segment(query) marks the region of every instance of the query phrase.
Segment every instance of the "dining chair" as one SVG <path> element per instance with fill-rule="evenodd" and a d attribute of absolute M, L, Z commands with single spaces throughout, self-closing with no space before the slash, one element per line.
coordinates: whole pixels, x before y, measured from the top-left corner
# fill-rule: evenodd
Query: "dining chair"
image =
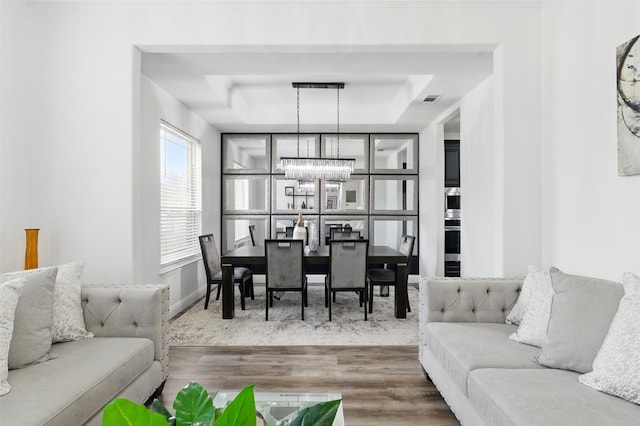
<path fill-rule="evenodd" d="M 252 246 L 256 246 L 255 226 L 256 225 L 250 225 L 248 226 L 251 240 Z"/>
<path fill-rule="evenodd" d="M 206 295 L 204 309 L 208 308 L 212 286 L 217 283 L 217 289 L 216 300 L 219 300 L 222 281 L 222 271 L 221 260 L 215 244 L 213 234 L 207 234 L 199 236 L 199 240 L 204 264 L 207 284 Z M 247 268 L 241 267 L 234 267 L 234 271 L 233 278 L 234 282 L 239 284 L 241 299 L 241 308 L 245 311 L 245 295 L 249 295 L 254 301 L 254 292 L 252 271 Z"/>
<path fill-rule="evenodd" d="M 352 230 L 350 228 L 346 229 L 331 229 L 331 235 L 330 240 L 334 240 L 355 239 L 360 239 L 361 235 L 359 230 Z"/>
<path fill-rule="evenodd" d="M 332 321 L 332 301 L 330 295 L 340 291 L 354 291 L 360 294 L 360 307 L 364 306 L 364 318 L 367 322 L 367 295 L 368 285 L 367 274 L 368 240 L 358 239 L 354 240 L 331 240 L 329 243 L 330 248 L 329 267 L 329 272 L 325 279 L 325 307 L 329 307 L 329 320 Z"/>
<path fill-rule="evenodd" d="M 369 313 L 372 313 L 373 299 L 373 289 L 375 285 L 394 286 L 396 285 L 396 273 L 393 269 L 381 268 L 368 269 L 367 275 L 369 280 Z M 413 251 L 415 240 L 415 236 L 403 234 L 401 237 L 398 248 L 399 252 L 406 256 L 406 263 L 409 264 Z M 408 312 L 411 312 L 408 295 L 408 286 L 407 288 L 407 308 Z"/>
<path fill-rule="evenodd" d="M 301 312 L 302 320 L 304 320 L 304 309 L 307 304 L 307 280 L 304 271 L 304 245 L 302 240 L 284 239 L 279 240 L 267 239 L 265 243 L 266 267 L 266 301 L 265 320 L 268 321 L 269 317 L 269 307 L 273 305 L 273 298 L 274 292 L 293 291 L 301 291 Z"/>

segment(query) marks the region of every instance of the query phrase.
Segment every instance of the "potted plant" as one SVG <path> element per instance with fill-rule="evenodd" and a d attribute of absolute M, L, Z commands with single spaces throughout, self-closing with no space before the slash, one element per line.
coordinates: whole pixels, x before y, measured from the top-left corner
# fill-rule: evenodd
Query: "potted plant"
<path fill-rule="evenodd" d="M 102 426 L 138 425 L 159 426 L 185 426 L 189 425 L 210 426 L 256 426 L 257 416 L 253 390 L 253 385 L 246 387 L 224 408 L 215 408 L 212 399 L 205 388 L 195 382 L 191 382 L 177 394 L 173 407 L 175 414 L 171 414 L 156 398 L 148 409 L 144 406 L 123 398 L 116 399 L 104 408 Z M 295 418 L 282 420 L 277 426 L 332 426 L 341 400 L 335 400 L 321 403 L 305 408 L 299 412 Z"/>

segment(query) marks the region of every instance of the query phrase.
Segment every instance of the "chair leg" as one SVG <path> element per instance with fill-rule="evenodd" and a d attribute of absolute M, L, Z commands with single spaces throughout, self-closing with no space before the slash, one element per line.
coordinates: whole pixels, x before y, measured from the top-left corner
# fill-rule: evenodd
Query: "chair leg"
<path fill-rule="evenodd" d="M 241 305 L 241 310 L 245 310 L 245 284 L 242 280 L 239 284 L 240 293 Z"/>
<path fill-rule="evenodd" d="M 247 284 L 249 285 L 249 288 L 251 300 L 255 300 L 254 295 L 254 289 L 253 276 L 252 276 L 247 280 Z"/>
<path fill-rule="evenodd" d="M 366 299 L 367 297 L 367 288 L 365 287 L 361 292 L 361 296 L 364 300 L 364 320 L 367 321 L 367 312 L 368 308 Z"/>
<path fill-rule="evenodd" d="M 208 306 L 210 298 L 211 287 L 211 283 L 208 282 L 207 285 L 205 303 L 204 308 L 205 310 L 208 309 Z"/>
<path fill-rule="evenodd" d="M 332 301 L 331 294 L 330 295 L 328 302 L 329 316 L 329 321 L 332 321 Z M 333 297 L 335 297 L 335 292 L 333 292 Z M 331 293 L 331 289 L 329 289 L 330 293 Z"/>
<path fill-rule="evenodd" d="M 407 288 L 406 297 L 407 305 L 407 309 L 409 313 L 411 313 L 411 309 L 409 301 L 409 297 L 408 286 Z"/>
<path fill-rule="evenodd" d="M 217 289 L 216 300 L 220 300 L 219 299 L 221 292 L 221 285 L 223 284 L 219 283 L 218 282 Z"/>
<path fill-rule="evenodd" d="M 265 299 L 266 304 L 265 315 L 265 321 L 268 321 L 269 303 L 271 293 L 269 289 L 266 289 L 267 293 Z"/>
<path fill-rule="evenodd" d="M 306 287 L 302 289 L 301 294 L 301 318 L 304 322 L 304 310 L 306 302 Z"/>

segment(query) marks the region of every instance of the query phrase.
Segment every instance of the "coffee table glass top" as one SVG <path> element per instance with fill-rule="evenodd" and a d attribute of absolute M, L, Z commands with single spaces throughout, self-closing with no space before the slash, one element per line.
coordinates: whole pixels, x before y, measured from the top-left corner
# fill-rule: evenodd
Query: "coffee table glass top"
<path fill-rule="evenodd" d="M 264 420 L 264 425 L 273 426 L 285 419 L 292 419 L 300 410 L 318 403 L 342 399 L 342 394 L 335 392 L 312 392 L 308 393 L 286 392 L 270 392 L 254 391 L 254 396 L 258 417 Z M 232 391 L 222 390 L 217 393 L 214 399 L 213 403 L 215 407 L 225 407 L 240 391 Z M 336 426 L 344 426 L 344 417 L 341 403 L 338 409 L 333 425 Z M 259 419 L 257 425 L 261 425 Z"/>

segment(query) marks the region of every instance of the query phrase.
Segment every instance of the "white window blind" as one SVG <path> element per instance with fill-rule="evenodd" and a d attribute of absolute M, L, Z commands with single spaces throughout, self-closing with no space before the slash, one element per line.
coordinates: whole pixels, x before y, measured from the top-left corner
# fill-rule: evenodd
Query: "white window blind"
<path fill-rule="evenodd" d="M 166 123 L 161 121 L 160 135 L 161 155 L 161 218 L 160 222 L 161 246 L 161 266 L 200 254 L 198 237 L 201 233 L 202 212 L 201 191 L 201 153 L 199 141 Z"/>

